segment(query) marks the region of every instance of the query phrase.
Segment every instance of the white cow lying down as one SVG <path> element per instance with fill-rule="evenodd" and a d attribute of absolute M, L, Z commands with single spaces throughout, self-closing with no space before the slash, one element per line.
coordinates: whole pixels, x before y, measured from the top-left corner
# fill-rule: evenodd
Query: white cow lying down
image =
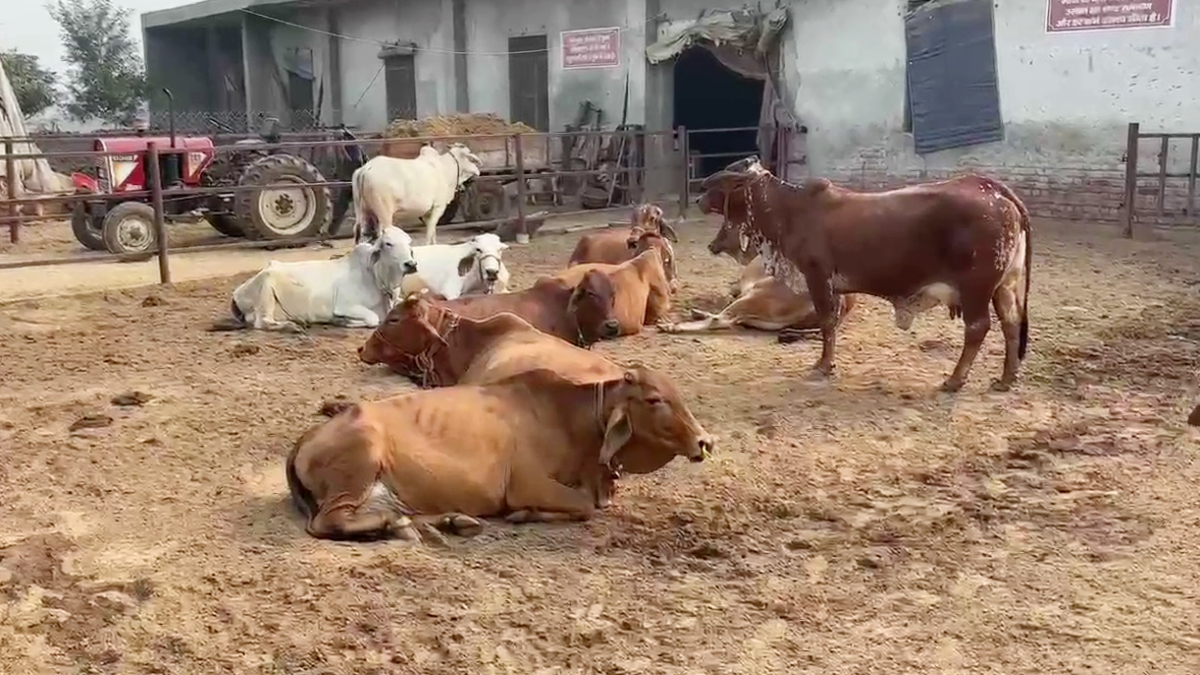
<path fill-rule="evenodd" d="M 494 233 L 484 233 L 458 244 L 417 246 L 412 250 L 420 272 L 405 278 L 401 296 L 426 288 L 450 300 L 464 295 L 502 293 L 508 292 L 509 273 L 501 258 L 502 252 L 509 247 Z"/>
<path fill-rule="evenodd" d="M 233 324 L 213 326 L 218 329 L 253 327 L 257 329 L 299 331 L 308 324 L 329 324 L 347 327 L 375 328 L 395 303 L 397 289 L 402 286 L 405 276 L 416 273 L 418 267 L 413 255 L 410 236 L 399 228 L 387 227 L 373 243 L 357 244 L 349 254 L 334 259 L 292 262 L 271 261 L 266 267 L 234 290 L 231 305 Z"/>
<path fill-rule="evenodd" d="M 428 146 L 423 146 L 415 159 L 400 159 L 382 155 L 374 157 L 353 173 L 351 182 L 355 215 L 355 244 L 373 239 L 379 227 L 391 225 L 398 214 L 404 219 L 420 219 L 426 224 L 426 244 L 436 244 L 436 226 L 457 192 L 468 181 L 481 175 L 480 160 L 463 143 L 452 143 L 443 154 Z"/>

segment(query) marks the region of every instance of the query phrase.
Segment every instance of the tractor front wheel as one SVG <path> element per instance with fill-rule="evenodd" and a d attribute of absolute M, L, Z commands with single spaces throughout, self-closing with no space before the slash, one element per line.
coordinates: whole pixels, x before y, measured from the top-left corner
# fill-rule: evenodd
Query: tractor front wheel
<path fill-rule="evenodd" d="M 102 234 L 105 247 L 112 254 L 133 254 L 150 252 L 156 250 L 156 238 L 154 224 L 154 210 L 150 205 L 142 202 L 130 201 L 117 204 L 108 211 L 103 221 Z"/>
<path fill-rule="evenodd" d="M 326 179 L 316 167 L 301 157 L 285 154 L 263 156 L 246 166 L 239 182 L 239 187 L 253 187 L 259 189 L 239 191 L 235 198 L 235 213 L 249 239 L 280 240 L 314 237 L 327 230 L 332 222 L 332 201 L 329 187 L 311 184 L 325 183 Z"/>

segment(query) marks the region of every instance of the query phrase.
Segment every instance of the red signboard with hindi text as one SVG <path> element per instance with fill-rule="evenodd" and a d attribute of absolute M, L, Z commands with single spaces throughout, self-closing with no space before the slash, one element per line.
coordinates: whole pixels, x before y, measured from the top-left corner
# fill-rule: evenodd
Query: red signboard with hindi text
<path fill-rule="evenodd" d="M 1048 4 L 1046 28 L 1047 33 L 1091 31 L 1172 26 L 1174 17 L 1174 0 L 1047 0 Z"/>
<path fill-rule="evenodd" d="M 561 33 L 562 43 L 562 69 L 607 68 L 620 66 L 620 27 L 565 31 Z"/>

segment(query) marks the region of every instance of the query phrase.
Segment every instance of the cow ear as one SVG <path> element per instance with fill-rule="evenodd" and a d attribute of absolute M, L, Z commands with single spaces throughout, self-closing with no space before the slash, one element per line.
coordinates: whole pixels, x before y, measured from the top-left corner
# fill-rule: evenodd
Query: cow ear
<path fill-rule="evenodd" d="M 599 458 L 599 464 L 608 466 L 614 457 L 630 440 L 632 436 L 632 426 L 624 404 L 616 406 L 609 417 L 606 427 Z"/>
<path fill-rule="evenodd" d="M 475 262 L 476 254 L 473 250 L 458 262 L 458 276 L 465 276 L 471 269 Z"/>
<path fill-rule="evenodd" d="M 509 244 L 502 242 L 499 245 L 499 246 L 498 250 L 503 251 L 508 249 L 509 248 Z"/>
<path fill-rule="evenodd" d="M 674 243 L 678 243 L 679 240 L 676 231 L 664 221 L 660 223 L 660 230 L 663 236 Z"/>
<path fill-rule="evenodd" d="M 370 258 L 370 264 L 374 265 L 379 262 L 381 255 L 381 251 L 377 246 L 371 251 Z"/>

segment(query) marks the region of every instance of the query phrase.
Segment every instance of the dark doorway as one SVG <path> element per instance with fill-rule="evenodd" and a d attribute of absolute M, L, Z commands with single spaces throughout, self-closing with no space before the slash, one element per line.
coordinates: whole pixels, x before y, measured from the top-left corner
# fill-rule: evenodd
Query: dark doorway
<path fill-rule="evenodd" d="M 510 122 L 522 122 L 539 131 L 549 131 L 548 78 L 548 60 L 547 39 L 545 35 L 522 36 L 508 39 L 509 63 Z"/>
<path fill-rule="evenodd" d="M 417 119 L 415 64 L 415 57 L 411 54 L 389 54 L 383 58 L 385 70 L 385 92 L 388 123 L 397 119 Z"/>
<path fill-rule="evenodd" d="M 701 177 L 709 175 L 738 159 L 758 152 L 756 130 L 733 132 L 693 133 L 703 130 L 758 127 L 764 87 L 764 81 L 744 77 L 726 67 L 709 51 L 701 47 L 691 47 L 679 56 L 674 66 L 674 125 L 687 127 L 691 152 L 706 156 L 700 159 L 699 169 Z"/>

